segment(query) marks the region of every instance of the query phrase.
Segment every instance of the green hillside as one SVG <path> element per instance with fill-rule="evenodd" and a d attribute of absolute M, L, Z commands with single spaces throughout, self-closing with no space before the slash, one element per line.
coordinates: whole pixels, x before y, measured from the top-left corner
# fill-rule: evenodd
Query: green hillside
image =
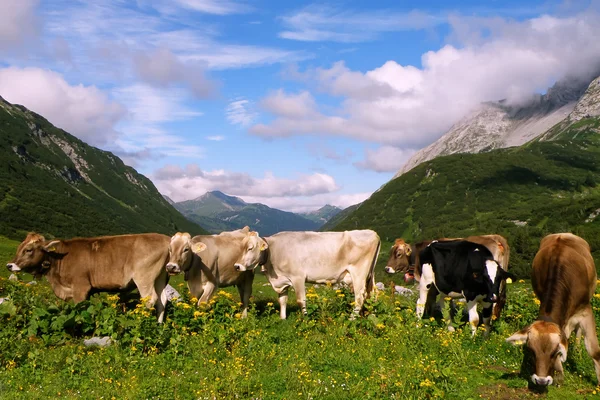
<path fill-rule="evenodd" d="M 111 153 L 90 146 L 66 132 L 55 127 L 42 117 L 20 106 L 12 105 L 0 98 L 0 209 L 0 234 L 15 239 L 22 239 L 27 231 L 36 231 L 55 237 L 65 237 L 146 232 L 172 233 L 176 231 L 205 232 L 202 228 L 186 219 L 161 196 L 151 181 L 123 163 L 120 159 Z"/>
<path fill-rule="evenodd" d="M 595 128 L 598 120 L 589 120 L 561 130 L 555 141 L 535 141 L 521 147 L 498 150 L 479 154 L 459 154 L 442 157 L 423 163 L 407 173 L 391 181 L 335 226 L 335 230 L 370 228 L 376 230 L 384 241 L 390 242 L 399 236 L 411 241 L 441 237 L 464 236 L 475 234 L 498 233 L 506 236 L 511 246 L 511 269 L 522 276 L 527 276 L 533 257 L 539 246 L 540 239 L 550 233 L 569 231 L 582 236 L 589 242 L 596 256 L 600 254 L 600 137 Z"/>

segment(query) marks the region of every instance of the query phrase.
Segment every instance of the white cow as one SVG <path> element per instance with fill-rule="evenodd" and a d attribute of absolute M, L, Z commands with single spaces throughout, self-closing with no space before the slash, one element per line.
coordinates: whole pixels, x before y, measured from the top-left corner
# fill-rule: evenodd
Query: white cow
<path fill-rule="evenodd" d="M 268 245 L 261 263 L 268 279 L 273 288 L 279 294 L 280 314 L 281 319 L 286 319 L 286 307 L 288 296 L 288 289 L 291 285 L 296 293 L 297 301 L 303 313 L 306 313 L 306 302 L 305 283 L 334 283 L 341 282 L 352 283 L 355 297 L 355 315 L 361 311 L 364 301 L 374 289 L 374 269 L 380 249 L 380 239 L 376 232 L 369 230 L 356 230 L 341 232 L 281 232 L 265 239 Z"/>

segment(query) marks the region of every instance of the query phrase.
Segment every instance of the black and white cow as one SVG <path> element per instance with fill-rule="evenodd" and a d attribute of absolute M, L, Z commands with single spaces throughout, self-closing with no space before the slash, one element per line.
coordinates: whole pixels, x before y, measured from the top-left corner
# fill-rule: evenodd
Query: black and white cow
<path fill-rule="evenodd" d="M 466 300 L 470 323 L 474 334 L 479 323 L 479 317 L 476 304 L 481 303 L 483 307 L 483 320 L 486 332 L 489 333 L 491 316 L 493 303 L 497 300 L 501 282 L 508 278 L 514 279 L 513 275 L 502 269 L 486 246 L 465 240 L 455 240 L 442 242 L 434 241 L 421 251 L 419 255 L 420 293 L 416 309 L 417 316 L 422 317 L 428 295 L 439 295 L 438 305 L 442 307 L 446 297 L 455 299 L 462 298 Z M 449 329 L 453 329 L 449 324 Z"/>

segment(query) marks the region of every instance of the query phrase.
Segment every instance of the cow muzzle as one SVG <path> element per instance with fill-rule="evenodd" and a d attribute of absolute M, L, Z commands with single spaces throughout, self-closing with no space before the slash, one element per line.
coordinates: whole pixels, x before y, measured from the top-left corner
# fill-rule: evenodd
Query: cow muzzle
<path fill-rule="evenodd" d="M 547 386 L 552 385 L 553 381 L 553 379 L 551 376 L 541 377 L 536 374 L 533 374 L 531 378 L 533 383 L 537 385 L 543 386 Z"/>
<path fill-rule="evenodd" d="M 181 271 L 181 270 L 178 264 L 174 263 L 169 263 L 166 265 L 166 269 L 169 275 L 176 275 L 180 273 Z"/>
<path fill-rule="evenodd" d="M 12 272 L 18 272 L 22 270 L 16 265 L 18 264 L 12 263 L 8 263 L 7 265 L 7 269 Z"/>
<path fill-rule="evenodd" d="M 247 271 L 247 267 L 240 263 L 235 263 L 234 266 L 236 270 L 242 272 Z"/>
<path fill-rule="evenodd" d="M 391 267 L 387 266 L 385 268 L 385 272 L 389 274 L 393 274 L 397 272 Z"/>

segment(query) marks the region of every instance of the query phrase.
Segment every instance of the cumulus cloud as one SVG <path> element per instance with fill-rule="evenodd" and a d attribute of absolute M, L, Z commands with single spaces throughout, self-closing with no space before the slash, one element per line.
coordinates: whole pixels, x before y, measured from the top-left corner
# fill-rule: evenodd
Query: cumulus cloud
<path fill-rule="evenodd" d="M 316 103 L 313 97 L 308 91 L 304 91 L 297 94 L 287 94 L 281 89 L 271 94 L 261 101 L 262 108 L 274 114 L 282 117 L 296 120 L 316 116 Z"/>
<path fill-rule="evenodd" d="M 46 117 L 50 122 L 89 143 L 97 145 L 102 145 L 116 140 L 119 135 L 115 129 L 115 125 L 125 116 L 125 108 L 119 103 L 111 100 L 104 92 L 93 86 L 71 85 L 59 74 L 52 71 L 36 68 L 27 68 L 23 69 L 12 67 L 0 69 L 0 93 L 9 102 L 23 105 L 29 109 Z"/>
<path fill-rule="evenodd" d="M 36 15 L 36 9 L 40 0 L 4 0 L 0 2 L 0 52 L 11 50 L 15 50 L 17 47 L 25 44 L 39 34 L 38 28 L 40 24 Z"/>
<path fill-rule="evenodd" d="M 357 168 L 372 170 L 378 172 L 397 172 L 409 159 L 416 151 L 411 149 L 406 150 L 390 146 L 382 146 L 376 149 L 365 149 L 365 159 L 354 164 Z"/>
<path fill-rule="evenodd" d="M 153 180 L 161 192 L 176 201 L 180 201 L 195 198 L 210 190 L 219 190 L 231 195 L 246 197 L 252 197 L 264 199 L 281 198 L 308 197 L 334 192 L 340 189 L 333 177 L 322 173 L 305 174 L 299 175 L 294 179 L 276 177 L 273 173 L 268 172 L 261 178 L 255 178 L 245 173 L 231 172 L 222 170 L 204 171 L 195 164 L 190 164 L 183 168 L 175 165 L 168 165 L 152 173 Z"/>
<path fill-rule="evenodd" d="M 213 94 L 215 90 L 215 85 L 212 81 L 207 80 L 200 65 L 196 64 L 185 64 L 169 50 L 165 48 L 159 48 L 149 53 L 138 53 L 133 57 L 134 68 L 138 76 L 146 82 L 159 87 L 167 87 L 177 84 L 183 84 L 190 88 L 196 97 L 202 98 L 207 97 Z"/>
<path fill-rule="evenodd" d="M 251 125 L 257 119 L 258 115 L 254 110 L 253 104 L 249 100 L 241 98 L 230 102 L 225 110 L 226 117 L 229 122 L 233 125 L 238 125 L 244 127 Z"/>
<path fill-rule="evenodd" d="M 279 33 L 279 37 L 299 41 L 364 42 L 375 39 L 380 33 L 389 32 L 431 28 L 445 22 L 445 18 L 417 11 L 403 12 L 396 12 L 388 10 L 366 11 L 362 12 L 343 10 L 323 5 L 310 5 L 289 15 L 280 18 L 283 24 L 288 29 Z"/>
<path fill-rule="evenodd" d="M 520 22 L 511 20 L 478 18 L 474 24 L 474 19 L 456 16 L 450 19 L 452 29 L 451 42 L 440 49 L 423 54 L 420 68 L 389 60 L 381 66 L 365 73 L 351 70 L 342 63 L 335 63 L 330 69 L 315 69 L 295 74 L 297 79 L 304 80 L 312 89 L 341 99 L 340 105 L 332 111 L 316 103 L 310 93 L 303 93 L 302 101 L 294 94 L 279 92 L 278 97 L 294 104 L 294 111 L 304 104 L 306 112 L 301 120 L 286 107 L 268 107 L 275 118 L 270 123 L 253 125 L 249 132 L 262 137 L 281 137 L 307 134 L 344 136 L 405 149 L 418 149 L 434 141 L 454 123 L 484 101 L 507 99 L 511 101 L 523 101 L 535 92 L 546 88 L 559 78 L 589 75 L 600 67 L 600 15 L 591 9 L 582 14 L 561 18 L 546 15 Z M 262 103 L 277 97 L 270 93 Z"/>

